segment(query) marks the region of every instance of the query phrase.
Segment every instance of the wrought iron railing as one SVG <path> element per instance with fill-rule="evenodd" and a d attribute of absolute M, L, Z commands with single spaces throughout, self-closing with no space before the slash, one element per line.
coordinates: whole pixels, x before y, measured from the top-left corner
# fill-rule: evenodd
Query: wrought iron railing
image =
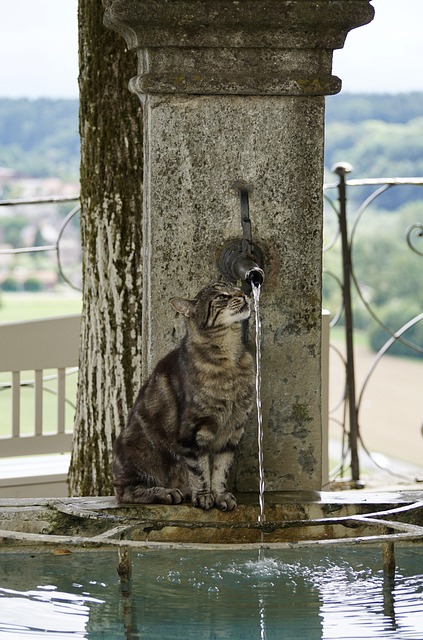
<path fill-rule="evenodd" d="M 416 353 L 423 354 L 423 344 L 418 344 L 405 338 L 408 331 L 423 320 L 423 304 L 420 312 L 409 318 L 398 327 L 388 326 L 366 293 L 365 285 L 357 275 L 353 256 L 353 252 L 358 226 L 365 212 L 369 212 L 370 205 L 384 193 L 393 188 L 401 186 L 423 186 L 423 178 L 347 179 L 347 175 L 352 171 L 352 166 L 344 162 L 333 166 L 332 171 L 337 177 L 337 181 L 324 185 L 324 197 L 329 210 L 335 213 L 337 221 L 336 228 L 332 238 L 324 248 L 324 253 L 328 252 L 341 243 L 341 268 L 337 274 L 327 269 L 326 274 L 332 277 L 339 287 L 341 294 L 341 303 L 331 322 L 331 328 L 343 322 L 346 357 L 333 345 L 345 366 L 345 387 L 341 398 L 329 412 L 329 420 L 339 406 L 343 405 L 341 425 L 343 433 L 341 461 L 336 471 L 343 475 L 349 457 L 349 464 L 353 486 L 360 486 L 360 470 L 359 443 L 378 467 L 368 450 L 360 429 L 360 412 L 369 381 L 381 359 L 396 342 L 400 342 Z M 379 326 L 386 335 L 386 340 L 377 352 L 361 387 L 357 389 L 354 348 L 354 311 L 355 307 L 354 294 L 368 314 Z M 419 239 L 423 237 L 423 223 L 417 221 L 407 226 L 403 233 L 409 248 L 419 256 L 423 256 L 423 244 L 418 248 Z M 355 214 L 351 216 L 348 205 L 348 197 L 356 187 L 364 187 L 370 191 L 358 205 Z M 337 201 L 330 196 L 331 192 L 335 192 Z M 420 288 L 423 290 L 423 276 Z M 401 276 L 406 279 L 406 273 Z"/>
<path fill-rule="evenodd" d="M 63 204 L 76 202 L 64 219 L 59 227 L 55 241 L 48 245 L 34 246 L 0 249 L 0 255 L 14 255 L 40 252 L 47 253 L 54 252 L 58 272 L 65 283 L 79 292 L 82 288 L 68 277 L 63 266 L 63 262 L 61 256 L 61 244 L 66 230 L 71 221 L 80 213 L 79 194 L 68 196 L 53 196 L 41 198 L 26 198 L 18 199 L 0 200 L 0 207 L 18 207 L 28 205 Z"/>

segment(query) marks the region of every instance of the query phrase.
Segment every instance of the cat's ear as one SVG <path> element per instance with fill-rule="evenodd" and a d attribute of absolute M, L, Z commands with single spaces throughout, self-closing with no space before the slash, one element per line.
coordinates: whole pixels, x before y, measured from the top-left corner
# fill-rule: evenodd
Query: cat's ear
<path fill-rule="evenodd" d="M 173 308 L 179 313 L 187 317 L 191 316 L 194 310 L 197 301 L 187 299 L 177 298 L 171 298 L 170 302 Z"/>

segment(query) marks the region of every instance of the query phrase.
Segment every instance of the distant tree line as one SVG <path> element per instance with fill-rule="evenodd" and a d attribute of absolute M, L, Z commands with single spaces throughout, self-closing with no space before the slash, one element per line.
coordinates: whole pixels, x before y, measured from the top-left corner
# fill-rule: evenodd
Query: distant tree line
<path fill-rule="evenodd" d="M 326 98 L 326 129 L 325 164 L 327 171 L 337 162 L 346 161 L 354 166 L 354 177 L 423 176 L 423 93 L 395 94 L 341 94 Z M 0 166 L 11 168 L 31 177 L 55 176 L 73 181 L 78 179 L 79 167 L 78 100 L 28 99 L 0 99 Z M 392 192 L 383 203 L 384 208 L 396 208 L 399 198 Z M 418 190 L 408 190 L 407 201 L 418 199 L 421 195 Z"/>
<path fill-rule="evenodd" d="M 4 99 L 0 100 L 0 166 L 13 169 L 25 176 L 39 178 L 54 176 L 73 182 L 78 180 L 79 172 L 79 163 L 78 100 L 28 99 Z"/>
<path fill-rule="evenodd" d="M 368 120 L 379 120 L 388 123 L 400 123 L 404 124 L 412 120 L 423 116 L 423 93 L 417 92 L 394 94 L 353 94 L 340 92 L 342 93 L 326 98 L 326 116 L 327 124 L 334 122 L 341 122 L 356 123 Z"/>
<path fill-rule="evenodd" d="M 352 94 L 342 94 L 327 98 L 326 121 L 325 165 L 328 172 L 335 163 L 347 161 L 354 167 L 352 178 L 408 177 L 423 177 L 423 93 L 418 93 L 388 95 Z M 392 211 L 404 203 L 422 199 L 422 189 L 417 187 L 407 189 L 404 194 L 401 189 L 390 190 L 375 203 L 376 207 Z"/>

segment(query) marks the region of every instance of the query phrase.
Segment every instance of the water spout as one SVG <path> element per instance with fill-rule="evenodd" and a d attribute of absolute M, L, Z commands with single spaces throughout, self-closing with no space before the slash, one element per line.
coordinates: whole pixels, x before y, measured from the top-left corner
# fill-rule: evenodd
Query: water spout
<path fill-rule="evenodd" d="M 260 288 L 263 283 L 264 279 L 264 271 L 258 266 L 254 266 L 247 272 L 245 276 L 245 280 L 250 284 L 256 288 Z"/>
<path fill-rule="evenodd" d="M 235 260 L 232 268 L 233 272 L 237 275 L 239 280 L 247 282 L 251 286 L 253 285 L 257 287 L 262 285 L 264 278 L 264 272 L 256 262 L 247 255 L 241 253 Z"/>
<path fill-rule="evenodd" d="M 262 259 L 254 254 L 243 251 L 242 241 L 231 241 L 224 249 L 220 257 L 218 266 L 222 274 L 229 281 L 235 283 L 240 281 L 249 285 L 249 287 L 262 285 L 264 278 L 264 272 L 258 262 Z"/>

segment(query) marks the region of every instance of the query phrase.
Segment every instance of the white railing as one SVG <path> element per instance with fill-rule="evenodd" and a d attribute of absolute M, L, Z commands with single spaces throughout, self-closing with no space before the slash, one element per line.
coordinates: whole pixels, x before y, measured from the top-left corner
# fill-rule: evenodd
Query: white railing
<path fill-rule="evenodd" d="M 3 380 L 0 384 L 0 402 L 2 406 L 0 430 L 0 497 L 21 497 L 67 495 L 66 483 L 72 439 L 74 406 L 67 390 L 68 375 L 77 373 L 80 333 L 80 314 L 32 321 L 0 324 L 0 370 Z M 47 395 L 55 395 L 55 412 L 47 418 L 44 411 Z M 25 421 L 22 415 L 22 408 L 25 403 Z M 32 414 L 32 419 L 28 420 L 28 407 Z"/>

